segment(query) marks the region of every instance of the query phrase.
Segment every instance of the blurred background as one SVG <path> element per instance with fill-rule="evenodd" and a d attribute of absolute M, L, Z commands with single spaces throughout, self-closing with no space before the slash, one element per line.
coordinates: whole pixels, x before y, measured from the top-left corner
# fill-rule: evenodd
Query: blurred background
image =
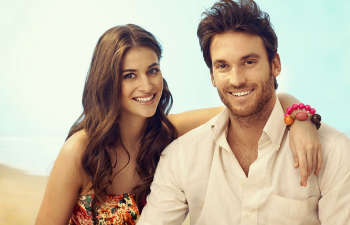
<path fill-rule="evenodd" d="M 14 0 L 2 2 L 0 12 L 1 35 L 0 40 L 0 100 L 1 109 L 0 114 L 0 164 L 21 169 L 32 175 L 48 175 L 58 152 L 64 141 L 70 127 L 82 112 L 81 101 L 83 87 L 94 47 L 103 32 L 115 25 L 133 23 L 140 25 L 153 33 L 162 44 L 164 52 L 161 62 L 161 69 L 168 82 L 174 98 L 173 113 L 199 108 L 221 105 L 216 90 L 211 86 L 209 71 L 205 64 L 200 51 L 196 31 L 203 10 L 211 6 L 216 1 L 208 0 L 179 0 L 175 1 L 153 0 L 132 0 L 128 1 L 112 0 L 95 1 L 91 0 L 60 1 L 48 0 Z M 313 105 L 322 116 L 324 121 L 350 136 L 350 124 L 345 115 L 350 111 L 350 106 L 347 102 L 350 97 L 350 49 L 348 43 L 350 39 L 350 2 L 346 0 L 314 0 L 304 1 L 256 0 L 261 8 L 269 13 L 279 40 L 279 51 L 282 63 L 282 72 L 278 79 L 279 85 L 278 91 L 292 94 L 301 101 Z"/>
<path fill-rule="evenodd" d="M 0 114 L 0 162 L 15 167 L 24 169 L 34 174 L 47 175 L 70 127 L 82 111 L 81 100 L 83 87 L 94 47 L 101 34 L 111 27 L 119 24 L 134 23 L 142 26 L 154 33 L 163 46 L 164 53 L 161 63 L 161 69 L 170 86 L 174 99 L 173 113 L 204 107 L 216 106 L 221 104 L 216 91 L 211 85 L 209 72 L 202 57 L 196 34 L 196 29 L 203 10 L 211 6 L 215 1 L 209 0 L 185 0 L 175 1 L 147 0 L 122 1 L 116 0 L 105 1 L 79 0 L 74 1 L 32 0 L 3 1 L 0 11 L 1 34 L 0 39 L 0 86 L 1 109 Z M 322 0 L 297 1 L 257 0 L 260 7 L 268 12 L 279 39 L 279 51 L 282 63 L 282 72 L 278 79 L 279 83 L 278 91 L 291 93 L 303 102 L 311 104 L 322 116 L 325 122 L 350 135 L 350 125 L 345 116 L 350 110 L 350 104 L 346 103 L 350 97 L 350 49 L 348 43 L 350 39 L 350 18 L 347 13 L 350 9 L 350 2 L 345 0 L 330 1 Z"/>

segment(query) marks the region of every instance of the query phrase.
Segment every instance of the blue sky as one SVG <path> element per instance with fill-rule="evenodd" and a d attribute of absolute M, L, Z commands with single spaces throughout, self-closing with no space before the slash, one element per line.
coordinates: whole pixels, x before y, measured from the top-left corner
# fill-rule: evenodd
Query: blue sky
<path fill-rule="evenodd" d="M 215 89 L 211 86 L 209 72 L 202 58 L 196 34 L 196 30 L 202 11 L 212 5 L 215 1 L 203 0 L 183 0 L 173 1 L 157 0 L 111 1 L 63 0 L 59 1 L 47 0 L 15 0 L 3 2 L 0 11 L 1 34 L 0 39 L 1 54 L 0 81 L 1 126 L 0 131 L 0 162 L 27 169 L 34 173 L 47 173 L 70 127 L 81 112 L 81 95 L 93 49 L 100 35 L 110 27 L 121 24 L 134 23 L 142 26 L 156 35 L 163 47 L 164 52 L 161 64 L 162 72 L 168 82 L 174 97 L 173 113 L 197 108 L 221 105 Z M 282 72 L 278 79 L 280 85 L 278 91 L 291 93 L 302 101 L 315 107 L 326 122 L 350 136 L 350 125 L 346 116 L 350 111 L 349 101 L 350 95 L 350 49 L 348 43 L 350 36 L 349 1 L 343 0 L 332 1 L 320 0 L 299 1 L 257 0 L 260 7 L 269 13 L 279 39 L 279 51 L 282 63 Z M 37 166 L 28 165 L 37 158 L 42 158 Z"/>

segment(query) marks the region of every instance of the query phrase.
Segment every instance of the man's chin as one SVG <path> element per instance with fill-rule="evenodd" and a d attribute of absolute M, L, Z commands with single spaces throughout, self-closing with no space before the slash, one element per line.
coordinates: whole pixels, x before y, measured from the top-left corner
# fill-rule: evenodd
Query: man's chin
<path fill-rule="evenodd" d="M 257 110 L 256 107 L 250 107 L 240 108 L 228 107 L 231 114 L 233 116 L 237 118 L 247 118 L 252 116 L 255 115 Z"/>

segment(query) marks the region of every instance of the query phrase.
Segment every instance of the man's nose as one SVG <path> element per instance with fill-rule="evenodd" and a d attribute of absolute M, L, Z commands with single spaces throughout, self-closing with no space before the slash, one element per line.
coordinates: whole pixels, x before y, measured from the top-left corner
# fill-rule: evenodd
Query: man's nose
<path fill-rule="evenodd" d="M 226 75 L 228 75 L 228 78 L 227 78 L 230 85 L 232 85 L 234 87 L 238 88 L 244 85 L 246 81 L 246 79 L 243 72 L 238 68 L 232 68 L 230 72 Z"/>

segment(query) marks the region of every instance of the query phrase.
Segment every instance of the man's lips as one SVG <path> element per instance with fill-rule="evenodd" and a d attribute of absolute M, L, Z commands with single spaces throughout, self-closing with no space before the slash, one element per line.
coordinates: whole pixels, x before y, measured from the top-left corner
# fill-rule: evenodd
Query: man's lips
<path fill-rule="evenodd" d="M 234 96 L 237 97 L 241 97 L 246 96 L 250 94 L 254 91 L 254 89 L 250 89 L 250 90 L 234 91 L 228 91 L 229 94 Z"/>

